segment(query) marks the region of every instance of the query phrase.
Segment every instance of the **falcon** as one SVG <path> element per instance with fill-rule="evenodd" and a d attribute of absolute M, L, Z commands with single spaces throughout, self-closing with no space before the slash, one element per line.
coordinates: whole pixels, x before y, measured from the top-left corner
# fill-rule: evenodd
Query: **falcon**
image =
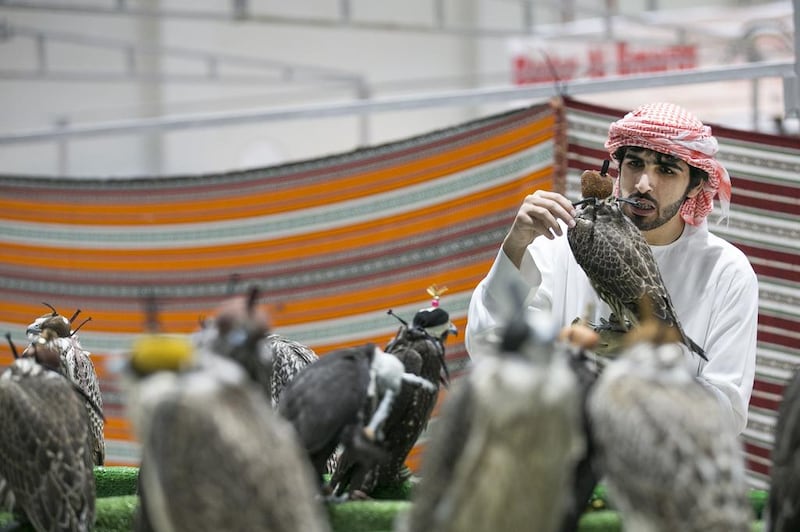
<path fill-rule="evenodd" d="M 575 465 L 584 452 L 585 444 L 581 423 L 581 400 L 576 377 L 556 336 L 556 326 L 547 313 L 528 314 L 521 309 L 505 327 L 496 353 L 485 353 L 467 374 L 454 383 L 432 428 L 420 470 L 421 481 L 414 490 L 411 509 L 401 519 L 401 530 L 427 530 L 441 532 L 470 531 L 529 530 L 533 526 L 539 532 L 559 531 L 563 517 L 561 510 L 570 503 Z"/>
<path fill-rule="evenodd" d="M 263 330 L 262 352 L 255 356 L 251 353 L 239 360 L 268 397 L 273 408 L 277 408 L 283 390 L 299 371 L 319 359 L 317 354 L 308 346 L 282 335 L 273 333 L 267 329 Z M 209 349 L 223 356 L 237 357 L 237 351 L 230 349 L 229 339 L 226 339 L 225 322 L 227 318 L 222 317 L 222 330 L 211 321 L 201 320 L 201 328 L 193 338 L 199 347 Z"/>
<path fill-rule="evenodd" d="M 600 335 L 584 320 L 577 320 L 572 324 L 562 329 L 559 334 L 562 347 L 568 358 L 568 363 L 576 378 L 580 402 L 582 433 L 585 439 L 585 450 L 575 465 L 571 491 L 572 495 L 564 511 L 559 532 L 573 532 L 578 529 L 580 519 L 588 507 L 595 488 L 600 478 L 594 463 L 595 445 L 591 435 L 591 422 L 588 412 L 588 399 L 599 372 L 598 355 L 594 352 L 600 341 Z"/>
<path fill-rule="evenodd" d="M 84 404 L 86 399 L 75 385 L 62 375 L 59 353 L 42 347 L 37 353 L 29 353 L 15 360 L 0 376 L 0 424 L 3 428 L 0 438 L 0 502 L 6 511 L 12 511 L 20 521 L 29 523 L 38 531 L 72 530 L 89 532 L 93 528 L 95 515 L 95 482 L 88 415 Z"/>
<path fill-rule="evenodd" d="M 650 247 L 640 231 L 618 206 L 618 201 L 624 200 L 611 196 L 600 198 L 590 195 L 576 205 L 580 207 L 575 218 L 576 225 L 567 231 L 567 238 L 574 257 L 586 274 L 591 284 L 601 299 L 609 305 L 619 326 L 626 330 L 637 325 L 642 317 L 641 303 L 646 300 L 654 315 L 668 326 L 676 328 L 683 343 L 694 353 L 707 360 L 703 349 L 685 334 L 678 319 Z"/>
<path fill-rule="evenodd" d="M 222 305 L 208 326 L 216 329 L 216 346 L 225 356 L 209 349 L 199 348 L 190 339 L 161 333 L 144 335 L 134 344 L 130 356 L 127 379 L 129 413 L 142 448 L 139 484 L 140 504 L 135 522 L 135 530 L 177 531 L 256 530 L 330 532 L 330 525 L 323 507 L 315 497 L 316 489 L 313 472 L 291 425 L 276 414 L 253 375 L 241 362 L 262 355 L 264 334 L 268 327 L 265 314 L 256 304 L 258 292 L 254 289 L 247 296 L 233 298 Z"/>
<path fill-rule="evenodd" d="M 388 344 L 385 351 L 397 357 L 403 364 L 405 373 L 416 375 L 437 386 L 432 390 L 407 383 L 403 384 L 389 416 L 383 426 L 384 438 L 380 446 L 387 451 L 388 457 L 365 474 L 364 478 L 351 484 L 351 494 L 360 497 L 371 495 L 376 489 L 400 485 L 409 478 L 411 473 L 405 465 L 405 460 L 426 427 L 439 395 L 438 384 L 449 380 L 445 358 L 445 343 L 449 334 L 457 334 L 457 330 L 451 321 L 448 312 L 440 306 L 440 297 L 448 289 L 434 285 L 426 290 L 433 298 L 430 306 L 417 311 L 410 324 L 390 311 L 401 323 L 396 335 Z M 346 469 L 350 461 L 350 455 L 345 451 L 339 459 L 339 469 Z M 334 482 L 338 474 L 334 473 Z"/>
<path fill-rule="evenodd" d="M 629 347 L 607 365 L 590 392 L 588 405 L 596 465 L 616 509 L 620 511 L 625 529 L 658 532 L 744 532 L 750 530 L 753 514 L 748 498 L 743 450 L 736 431 L 712 391 L 690 370 L 677 339 L 677 331 L 656 319 L 649 319 L 629 334 Z"/>
<path fill-rule="evenodd" d="M 77 310 L 69 319 L 57 312 L 55 308 L 45 303 L 45 305 L 51 308 L 52 312 L 39 317 L 27 327 L 26 333 L 30 343 L 23 354 L 42 348 L 53 349 L 60 354 L 60 372 L 82 390 L 85 397 L 85 407 L 89 417 L 91 445 L 94 464 L 100 466 L 104 464 L 105 456 L 103 401 L 99 380 L 89 352 L 83 348 L 77 333 L 80 328 L 92 318 L 89 318 L 73 329 L 72 324 L 81 311 Z"/>
<path fill-rule="evenodd" d="M 771 454 L 772 463 L 770 471 L 770 487 L 765 519 L 765 532 L 787 532 L 800 529 L 800 371 L 797 371 L 786 387 L 779 407 L 773 447 Z"/>
<path fill-rule="evenodd" d="M 359 346 L 340 349 L 330 352 L 298 373 L 285 389 L 277 411 L 293 424 L 296 430 L 320 481 L 321 490 L 333 500 L 348 499 L 348 489 L 354 479 L 360 478 L 375 465 L 387 457 L 380 444 L 384 437 L 383 426 L 391 412 L 396 398 L 404 382 L 434 390 L 433 384 L 415 375 L 406 373 L 402 364 L 397 358 L 370 343 Z M 330 458 L 341 444 L 350 458 L 346 465 L 339 467 L 330 482 L 324 483 L 323 476 Z"/>

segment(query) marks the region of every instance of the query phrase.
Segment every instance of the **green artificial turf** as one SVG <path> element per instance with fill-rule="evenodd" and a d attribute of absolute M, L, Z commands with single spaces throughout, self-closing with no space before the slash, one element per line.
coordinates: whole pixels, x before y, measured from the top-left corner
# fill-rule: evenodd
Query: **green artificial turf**
<path fill-rule="evenodd" d="M 768 497 L 768 492 L 764 490 L 756 490 L 754 489 L 749 491 L 749 499 L 754 511 L 755 516 L 758 521 L 763 520 L 764 509 L 766 505 Z"/>
<path fill-rule="evenodd" d="M 411 500 L 411 493 L 416 482 L 416 479 L 412 479 L 395 485 L 384 486 L 376 488 L 372 494 L 372 498 L 380 500 Z"/>
<path fill-rule="evenodd" d="M 4 528 L 8 525 L 14 522 L 13 516 L 9 513 L 2 512 L 0 515 L 0 528 Z M 13 529 L 16 532 L 36 532 L 34 528 L 28 524 L 23 524 L 18 527 Z"/>
<path fill-rule="evenodd" d="M 133 528 L 133 520 L 134 512 L 138 504 L 138 497 L 132 494 L 130 495 L 120 495 L 101 497 L 96 500 L 96 517 L 95 521 L 94 532 L 120 532 L 131 531 Z"/>
<path fill-rule="evenodd" d="M 617 512 L 610 510 L 599 510 L 586 513 L 582 516 L 579 522 L 578 527 L 579 532 L 620 532 L 622 529 L 620 516 Z"/>
<path fill-rule="evenodd" d="M 331 520 L 331 525 L 334 532 L 372 532 L 384 530 L 392 530 L 394 520 L 398 512 L 408 509 L 411 503 L 407 501 L 373 500 L 366 501 L 353 501 L 329 506 L 329 513 Z"/>
<path fill-rule="evenodd" d="M 414 482 L 410 480 L 401 485 L 387 488 L 376 494 L 376 499 L 365 501 L 352 501 L 328 506 L 333 532 L 391 532 L 398 513 L 409 509 Z M 136 491 L 138 467 L 95 467 L 97 492 L 95 532 L 127 532 L 132 530 L 133 517 L 138 501 Z M 578 532 L 622 532 L 620 515 L 615 511 L 603 486 L 598 486 L 579 524 Z M 749 496 L 757 520 L 753 522 L 752 532 L 763 532 L 762 517 L 768 494 L 762 490 L 751 490 Z M 10 513 L 0 513 L 0 528 L 10 523 L 13 519 Z M 20 532 L 32 531 L 31 527 L 21 527 Z"/>
<path fill-rule="evenodd" d="M 98 498 L 131 495 L 137 494 L 138 467 L 125 467 L 121 466 L 109 467 L 101 467 L 95 467 L 96 491 Z"/>

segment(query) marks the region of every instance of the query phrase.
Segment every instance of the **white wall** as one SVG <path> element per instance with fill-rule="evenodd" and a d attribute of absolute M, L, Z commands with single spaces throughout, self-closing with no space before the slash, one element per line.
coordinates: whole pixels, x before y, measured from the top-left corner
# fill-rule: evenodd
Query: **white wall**
<path fill-rule="evenodd" d="M 211 53 L 330 68 L 361 78 L 372 97 L 420 94 L 476 87 L 506 85 L 510 79 L 509 39 L 501 37 L 477 37 L 446 32 L 400 31 L 330 26 L 248 22 L 181 17 L 156 18 L 0 7 L 0 17 L 11 26 L 83 35 L 92 39 L 113 38 L 141 46 L 203 50 Z M 0 145 L 0 173 L 88 176 L 118 176 L 215 172 L 303 159 L 355 149 L 365 137 L 373 145 L 445 127 L 503 109 L 511 103 L 377 113 L 362 119 L 356 116 L 299 120 L 143 133 L 109 134 L 102 137 Z M 351 101 L 359 97 L 357 84 L 313 81 L 285 82 L 277 69 L 239 67 L 219 61 L 220 81 L 197 82 L 79 81 L 21 79 L 0 75 L 0 136 L 52 127 L 61 118 L 78 125 L 164 115 L 240 112 L 244 110 Z M 668 99 L 691 108 L 705 120 L 745 128 L 753 128 L 753 83 L 746 82 L 598 94 L 580 99 L 626 108 L 657 99 Z M 522 6 L 516 0 L 445 0 L 446 28 L 475 27 L 510 30 L 522 27 Z M 126 69 L 125 55 L 110 47 L 83 46 L 48 41 L 48 69 L 80 74 L 90 70 L 122 74 Z M 435 0 L 350 1 L 352 19 L 363 23 L 433 25 Z M 251 1 L 252 13 L 263 16 L 335 19 L 339 12 L 339 0 Z M 14 68 L 28 72 L 36 68 L 36 45 L 31 38 L 15 37 L 0 41 L 0 74 Z M 136 56 L 138 68 L 174 75 L 196 75 L 205 73 L 205 63 L 165 54 Z M 773 115 L 782 113 L 783 105 L 781 80 L 765 80 L 759 84 L 759 125 L 769 132 Z M 229 2 L 206 1 L 151 0 L 127 5 L 226 12 Z M 717 40 L 689 32 L 686 38 L 700 40 L 708 61 L 723 61 L 724 50 Z M 537 24 L 552 24 L 561 14 L 538 1 L 533 16 Z M 595 36 L 571 39 L 569 46 L 589 47 L 603 35 L 600 27 Z M 237 74 L 265 76 L 263 82 L 236 83 L 224 81 Z M 641 12 L 647 1 L 619 2 L 623 13 Z M 645 32 L 662 44 L 678 38 L 674 31 Z M 588 13 L 585 3 L 599 10 L 606 2 L 586 0 L 575 8 L 577 15 Z M 559 50 L 559 41 L 546 41 L 549 50 Z M 730 8 L 708 10 L 729 17 Z M 98 5 L 114 7 L 115 1 L 97 1 Z M 670 8 L 695 4 L 669 2 Z M 703 5 L 715 6 L 726 2 L 703 1 Z M 763 16 L 773 16 L 767 6 Z"/>

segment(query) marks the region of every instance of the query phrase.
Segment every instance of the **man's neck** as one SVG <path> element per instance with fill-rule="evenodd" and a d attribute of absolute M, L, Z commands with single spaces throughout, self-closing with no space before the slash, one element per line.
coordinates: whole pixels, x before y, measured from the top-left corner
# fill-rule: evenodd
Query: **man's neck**
<path fill-rule="evenodd" d="M 647 231 L 643 231 L 642 233 L 649 245 L 667 245 L 675 241 L 680 237 L 684 230 L 685 222 L 677 213 L 672 219 L 660 227 Z"/>

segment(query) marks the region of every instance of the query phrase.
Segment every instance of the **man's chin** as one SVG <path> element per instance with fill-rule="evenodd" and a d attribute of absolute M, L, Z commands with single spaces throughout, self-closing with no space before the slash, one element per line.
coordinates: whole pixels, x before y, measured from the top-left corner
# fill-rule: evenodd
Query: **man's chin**
<path fill-rule="evenodd" d="M 651 230 L 663 225 L 663 222 L 659 222 L 658 214 L 654 211 L 650 214 L 645 216 L 633 213 L 628 215 L 635 226 L 641 231 L 646 231 Z"/>

